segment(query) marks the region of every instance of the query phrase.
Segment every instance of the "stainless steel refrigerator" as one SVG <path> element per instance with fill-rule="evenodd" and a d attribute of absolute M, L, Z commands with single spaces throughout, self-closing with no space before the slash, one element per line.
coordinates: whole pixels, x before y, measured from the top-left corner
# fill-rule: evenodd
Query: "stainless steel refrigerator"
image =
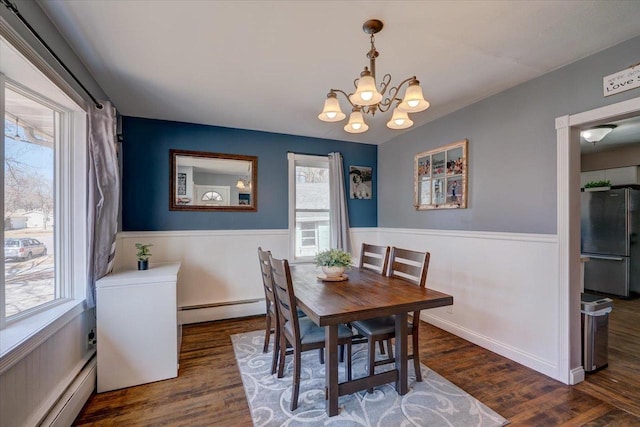
<path fill-rule="evenodd" d="M 640 191 L 632 188 L 620 188 L 604 191 L 586 191 L 581 194 L 581 253 L 591 259 L 584 265 L 584 291 L 597 291 L 629 298 L 631 292 L 640 292 L 640 248 L 637 241 L 640 228 Z"/>

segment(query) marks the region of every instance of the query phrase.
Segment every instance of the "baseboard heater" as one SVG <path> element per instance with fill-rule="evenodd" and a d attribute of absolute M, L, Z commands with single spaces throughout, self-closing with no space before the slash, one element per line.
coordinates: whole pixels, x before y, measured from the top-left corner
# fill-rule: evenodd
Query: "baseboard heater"
<path fill-rule="evenodd" d="M 77 417 L 94 390 L 96 385 L 96 363 L 97 359 L 95 354 L 86 364 L 78 374 L 58 401 L 40 425 L 40 427 L 66 427 L 72 425 L 76 417 Z"/>
<path fill-rule="evenodd" d="M 182 306 L 179 309 L 179 324 L 185 324 L 196 323 L 210 321 L 259 315 L 265 313 L 264 297 L 255 299 L 239 300 L 196 305 Z"/>

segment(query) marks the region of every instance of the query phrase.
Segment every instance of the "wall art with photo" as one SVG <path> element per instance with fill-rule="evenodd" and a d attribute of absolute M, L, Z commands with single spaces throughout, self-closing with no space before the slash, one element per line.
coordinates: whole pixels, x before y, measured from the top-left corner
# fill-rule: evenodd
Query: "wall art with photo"
<path fill-rule="evenodd" d="M 467 208 L 467 172 L 468 167 L 467 158 L 468 141 L 467 139 L 417 154 L 414 160 L 414 205 L 417 210 L 461 208 Z"/>
<path fill-rule="evenodd" d="M 350 199 L 372 199 L 372 167 L 356 166 L 350 166 L 349 175 L 349 181 L 350 185 L 349 187 Z"/>

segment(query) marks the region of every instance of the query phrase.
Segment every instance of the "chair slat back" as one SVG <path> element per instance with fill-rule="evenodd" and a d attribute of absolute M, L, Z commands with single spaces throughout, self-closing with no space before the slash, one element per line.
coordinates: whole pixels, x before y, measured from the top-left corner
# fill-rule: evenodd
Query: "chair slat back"
<path fill-rule="evenodd" d="M 299 342 L 300 340 L 300 335 L 297 311 L 296 306 L 296 300 L 293 287 L 289 265 L 287 259 L 276 259 L 270 256 L 270 262 L 272 270 L 273 286 L 275 291 L 276 299 L 280 321 L 280 325 L 284 326 L 286 322 L 291 322 L 293 332 L 294 336 L 292 338 Z"/>
<path fill-rule="evenodd" d="M 258 249 L 258 254 L 260 263 L 261 273 L 267 306 L 267 309 L 271 309 L 270 308 L 273 303 L 274 309 L 276 303 L 274 290 L 273 288 L 272 271 L 269 258 L 271 254 L 270 251 L 263 251 L 260 246 Z"/>
<path fill-rule="evenodd" d="M 385 275 L 388 263 L 390 250 L 389 246 L 380 246 L 363 243 L 361 248 L 360 257 L 359 268 L 373 271 Z"/>
<path fill-rule="evenodd" d="M 388 276 L 393 277 L 397 277 L 425 288 L 430 257 L 430 253 L 415 251 L 394 247 L 391 249 L 390 262 L 390 266 Z"/>

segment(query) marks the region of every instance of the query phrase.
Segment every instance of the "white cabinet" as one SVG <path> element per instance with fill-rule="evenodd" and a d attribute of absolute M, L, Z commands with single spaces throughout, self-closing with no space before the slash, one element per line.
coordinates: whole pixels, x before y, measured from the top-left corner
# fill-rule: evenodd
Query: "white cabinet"
<path fill-rule="evenodd" d="M 177 377 L 180 339 L 180 329 L 177 318 L 177 283 L 180 263 L 169 263 L 165 264 L 152 264 L 149 269 L 144 271 L 130 270 L 115 272 L 104 277 L 96 282 L 97 340 L 97 392 L 103 392 L 165 379 Z"/>
<path fill-rule="evenodd" d="M 631 185 L 639 183 L 638 176 L 638 166 L 631 166 L 629 167 L 615 168 L 609 169 L 581 172 L 581 187 L 584 188 L 585 184 L 594 181 L 600 181 L 609 180 L 612 185 Z"/>

